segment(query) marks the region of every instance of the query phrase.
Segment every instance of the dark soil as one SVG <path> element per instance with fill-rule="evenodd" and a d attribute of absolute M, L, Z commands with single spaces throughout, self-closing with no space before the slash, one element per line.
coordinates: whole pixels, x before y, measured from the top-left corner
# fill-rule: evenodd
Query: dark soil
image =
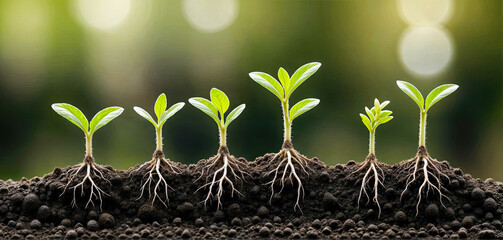
<path fill-rule="evenodd" d="M 140 166 L 124 171 L 118 171 L 107 165 L 103 174 L 112 182 L 97 181 L 98 186 L 110 195 L 103 197 L 102 211 L 99 207 L 99 201 L 94 201 L 96 207 L 85 208 L 89 185 L 85 185 L 84 197 L 77 191 L 78 208 L 71 208 L 73 189 L 61 194 L 69 178 L 66 173 L 70 168 L 57 169 L 41 178 L 0 181 L 0 238 L 108 238 L 133 239 L 150 238 L 353 238 L 503 238 L 502 226 L 503 214 L 503 184 L 490 179 L 484 181 L 473 178 L 459 169 L 450 167 L 447 162 L 439 163 L 451 180 L 445 180 L 446 195 L 451 201 L 445 200 L 446 209 L 440 204 L 438 194 L 432 191 L 421 203 L 416 217 L 417 190 L 421 181 L 416 181 L 405 194 L 401 202 L 400 195 L 405 186 L 407 174 L 403 171 L 404 163 L 390 166 L 383 164 L 385 188 L 380 188 L 381 217 L 377 219 L 377 206 L 363 197 L 358 210 L 357 201 L 362 173 L 352 174 L 362 164 L 352 161 L 334 166 L 327 166 L 316 158 L 312 159 L 309 176 L 297 169 L 304 182 L 305 195 L 301 204 L 302 212 L 294 209 L 297 191 L 296 186 L 286 185 L 281 194 L 275 194 L 269 204 L 271 190 L 266 184 L 274 176 L 266 174 L 278 165 L 270 162 L 275 154 L 267 154 L 251 163 L 240 157 L 236 160 L 248 164 L 247 170 L 250 175 L 245 177 L 245 182 L 235 185 L 244 196 L 231 196 L 224 194 L 223 209 L 216 211 L 216 204 L 210 204 L 206 210 L 202 202 L 206 196 L 206 189 L 195 191 L 205 183 L 205 179 L 195 180 L 200 176 L 201 170 L 211 160 L 203 160 L 189 166 L 174 163 L 182 171 L 179 175 L 165 170 L 165 178 L 174 190 L 169 190 L 169 207 L 164 207 L 159 201 L 152 205 L 147 193 L 139 201 L 141 183 L 147 169 L 129 173 Z"/>

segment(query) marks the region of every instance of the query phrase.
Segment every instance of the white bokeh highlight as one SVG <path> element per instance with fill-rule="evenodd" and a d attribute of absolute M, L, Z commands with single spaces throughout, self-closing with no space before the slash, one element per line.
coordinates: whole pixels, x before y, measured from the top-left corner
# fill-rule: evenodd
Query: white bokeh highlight
<path fill-rule="evenodd" d="M 183 11 L 186 18 L 190 25 L 201 32 L 214 33 L 224 30 L 232 24 L 236 18 L 238 13 L 238 2 L 235 0 L 183 0 Z"/>
<path fill-rule="evenodd" d="M 75 3 L 76 10 L 80 19 L 84 24 L 100 30 L 111 30 L 120 26 L 122 22 L 126 19 L 131 9 L 131 0 L 76 0 Z"/>
<path fill-rule="evenodd" d="M 398 0 L 398 9 L 401 16 L 408 24 L 415 25 L 429 25 L 442 24 L 446 22 L 451 17 L 453 9 L 453 4 L 452 0 Z"/>

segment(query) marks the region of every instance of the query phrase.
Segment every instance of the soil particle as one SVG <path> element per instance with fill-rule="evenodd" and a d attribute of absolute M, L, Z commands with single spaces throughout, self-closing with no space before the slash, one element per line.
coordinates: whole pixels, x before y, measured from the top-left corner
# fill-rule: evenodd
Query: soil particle
<path fill-rule="evenodd" d="M 430 218 L 431 219 L 436 219 L 439 213 L 439 209 L 437 205 L 433 203 L 434 204 L 429 204 L 426 208 L 425 213 L 426 217 Z"/>
<path fill-rule="evenodd" d="M 240 216 L 241 212 L 241 208 L 239 204 L 235 203 L 234 203 L 230 205 L 227 210 L 227 216 L 231 218 L 233 218 L 239 216 Z"/>
<path fill-rule="evenodd" d="M 67 232 L 65 236 L 65 238 L 70 239 L 76 239 L 78 236 L 77 232 L 74 230 L 71 230 L 67 231 Z"/>
<path fill-rule="evenodd" d="M 481 239 L 494 239 L 496 236 L 495 232 L 492 230 L 483 230 L 478 233 L 478 237 Z"/>
<path fill-rule="evenodd" d="M 268 217 L 269 213 L 269 209 L 267 207 L 263 206 L 262 206 L 258 209 L 257 214 L 258 216 L 263 218 Z"/>
<path fill-rule="evenodd" d="M 100 227 L 97 221 L 95 220 L 89 220 L 87 223 L 87 229 L 89 229 L 91 231 L 95 231 L 99 230 L 99 226 Z"/>
<path fill-rule="evenodd" d="M 485 200 L 483 204 L 484 209 L 491 212 L 495 211 L 497 208 L 498 207 L 496 201 L 492 198 L 489 198 L 485 199 Z"/>
<path fill-rule="evenodd" d="M 261 237 L 265 237 L 264 238 L 269 236 L 270 235 L 270 231 L 269 228 L 268 228 L 264 226 L 265 227 L 263 227 L 259 230 L 259 234 Z"/>
<path fill-rule="evenodd" d="M 26 214 L 31 214 L 36 212 L 40 206 L 41 204 L 41 202 L 38 196 L 34 194 L 29 194 L 23 199 L 22 206 L 23 212 Z"/>
<path fill-rule="evenodd" d="M 99 225 L 103 228 L 107 228 L 111 229 L 115 227 L 115 219 L 111 214 L 107 213 L 104 213 L 99 216 L 99 221 L 98 219 Z"/>
<path fill-rule="evenodd" d="M 356 224 L 355 223 L 352 219 L 349 219 L 345 221 L 342 227 L 345 230 L 349 230 L 355 228 Z"/>
<path fill-rule="evenodd" d="M 394 216 L 394 220 L 399 224 L 404 224 L 406 223 L 408 219 L 406 214 L 402 211 L 397 211 L 399 212 L 396 212 Z"/>
<path fill-rule="evenodd" d="M 322 201 L 325 208 L 325 209 L 329 210 L 333 210 L 339 208 L 339 205 L 336 198 L 330 193 L 325 191 L 324 196 Z"/>
<path fill-rule="evenodd" d="M 484 198 L 485 196 L 485 194 L 483 190 L 477 187 L 473 189 L 471 193 L 471 197 L 476 200 L 480 200 Z"/>

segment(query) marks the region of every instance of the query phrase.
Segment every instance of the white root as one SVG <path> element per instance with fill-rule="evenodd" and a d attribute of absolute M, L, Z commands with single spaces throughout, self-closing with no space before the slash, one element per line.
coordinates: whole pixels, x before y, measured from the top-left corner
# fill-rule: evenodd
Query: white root
<path fill-rule="evenodd" d="M 206 178 L 207 183 L 202 186 L 196 190 L 196 192 L 204 188 L 208 187 L 208 192 L 204 201 L 202 201 L 206 210 L 207 208 L 208 202 L 215 198 L 217 202 L 217 210 L 222 209 L 222 199 L 224 192 L 224 184 L 227 183 L 230 187 L 230 193 L 233 198 L 235 193 L 243 197 L 243 194 L 236 189 L 235 184 L 231 179 L 241 182 L 244 181 L 244 174 L 250 175 L 249 174 L 241 170 L 242 164 L 229 155 L 226 150 L 220 153 L 214 158 L 212 163 L 203 168 L 201 175 L 194 181 L 199 180 L 203 176 L 221 163 L 222 163 L 222 166 L 217 168 L 212 174 L 208 174 Z M 208 180 L 211 179 L 210 183 Z"/>
<path fill-rule="evenodd" d="M 373 187 L 374 195 L 372 198 L 373 202 L 377 204 L 378 210 L 378 218 L 380 218 L 381 211 L 381 207 L 378 198 L 378 191 L 379 185 L 383 186 L 384 176 L 382 169 L 378 165 L 374 158 L 367 158 L 362 166 L 354 172 L 358 172 L 366 168 L 368 168 L 362 180 L 361 186 L 358 199 L 358 210 L 360 206 L 360 202 L 363 192 L 367 198 L 367 204 L 369 203 L 370 197 L 367 191 L 367 187 L 372 177 L 374 178 L 374 182 Z M 379 175 L 378 169 L 381 173 Z"/>
<path fill-rule="evenodd" d="M 131 172 L 132 173 L 141 169 L 145 166 L 147 166 L 147 173 L 142 177 L 144 178 L 148 175 L 147 179 L 142 185 L 141 189 L 141 193 L 137 200 L 141 199 L 143 197 L 146 187 L 148 190 L 148 195 L 149 199 L 152 197 L 152 203 L 151 201 L 152 206 L 157 198 L 166 208 L 169 204 L 169 200 L 168 189 L 174 190 L 167 182 L 162 173 L 164 166 L 168 166 L 171 171 L 175 174 L 179 174 L 179 169 L 176 167 L 163 157 L 155 157 L 149 162 L 144 164 L 137 169 Z M 164 199 L 161 198 L 162 192 L 164 190 Z M 151 188 L 151 184 L 155 184 L 153 190 Z M 155 175 L 156 174 L 158 178 L 156 182 Z M 162 190 L 161 185 L 165 185 Z M 152 192 L 154 193 L 153 198 L 152 196 Z"/>
<path fill-rule="evenodd" d="M 414 163 L 413 166 L 409 166 L 409 170 L 410 175 L 407 177 L 406 186 L 402 193 L 401 192 L 400 200 L 402 200 L 404 193 L 409 189 L 410 185 L 418 179 L 417 173 L 422 174 L 424 179 L 419 188 L 418 193 L 418 201 L 416 205 L 416 218 L 418 215 L 420 202 L 421 204 L 423 190 L 426 188 L 426 198 L 431 189 L 439 194 L 439 200 L 442 206 L 446 208 L 443 202 L 443 198 L 445 198 L 450 201 L 450 200 L 441 190 L 446 190 L 441 183 L 441 177 L 444 177 L 450 181 L 449 177 L 438 169 L 436 160 L 432 159 L 427 153 L 419 153 L 416 157 L 408 161 L 409 164 Z M 422 163 L 422 167 L 419 167 L 420 163 Z M 431 182 L 436 181 L 436 185 Z"/>
<path fill-rule="evenodd" d="M 281 193 L 284 188 L 286 182 L 288 181 L 294 186 L 294 178 L 297 185 L 297 195 L 296 202 L 294 206 L 294 210 L 298 209 L 302 212 L 300 205 L 300 197 L 304 198 L 305 193 L 303 185 L 300 177 L 295 169 L 294 163 L 298 163 L 297 164 L 308 177 L 309 175 L 307 170 L 312 170 L 308 165 L 308 160 L 304 157 L 299 155 L 294 149 L 290 148 L 285 148 L 277 154 L 276 154 L 273 160 L 277 159 L 281 159 L 281 160 L 277 167 L 273 170 L 267 173 L 267 175 L 274 173 L 274 177 L 271 181 L 266 183 L 266 185 L 270 185 L 271 191 L 271 196 L 269 200 L 270 205 L 275 192 L 274 185 L 278 179 L 278 175 L 281 170 L 282 172 L 281 177 L 279 180 L 281 184 L 281 188 L 278 193 Z M 286 176 L 289 170 L 288 178 Z M 283 170 L 280 169 L 284 166 Z"/>
<path fill-rule="evenodd" d="M 93 175 L 106 181 L 111 185 L 111 182 L 103 176 L 103 174 L 98 168 L 100 167 L 94 163 L 94 159 L 90 161 L 86 161 L 74 168 L 69 170 L 68 173 L 71 177 L 60 196 L 64 194 L 70 185 L 81 170 L 86 169 L 86 174 L 81 182 L 74 186 L 69 188 L 73 190 L 73 198 L 71 203 L 73 207 L 78 207 L 76 200 L 76 194 L 77 188 L 81 187 L 81 196 L 84 196 L 84 185 L 87 180 L 91 184 L 90 189 L 89 198 L 85 206 L 86 209 L 90 204 L 96 207 L 93 201 L 93 197 L 98 200 L 99 200 L 100 204 L 100 210 L 102 210 L 102 194 L 108 196 L 110 195 L 106 193 L 99 187 L 97 185 L 93 179 Z"/>

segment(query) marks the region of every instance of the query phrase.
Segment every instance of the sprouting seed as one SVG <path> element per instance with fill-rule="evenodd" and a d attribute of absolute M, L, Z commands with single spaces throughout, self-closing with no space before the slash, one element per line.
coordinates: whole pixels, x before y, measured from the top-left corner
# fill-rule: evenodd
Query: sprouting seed
<path fill-rule="evenodd" d="M 363 170 L 366 170 L 362 181 L 358 199 L 358 208 L 363 192 L 367 198 L 367 205 L 370 200 L 370 198 L 367 192 L 367 187 L 371 178 L 374 178 L 374 182 L 372 187 L 370 187 L 374 192 L 372 199 L 376 204 L 378 206 L 379 212 L 378 216 L 380 217 L 381 209 L 378 199 L 378 189 L 380 185 L 383 186 L 384 176 L 381 166 L 382 164 L 378 162 L 375 153 L 375 132 L 378 126 L 387 122 L 393 119 L 392 112 L 384 109 L 391 101 L 385 101 L 381 104 L 377 98 L 374 101 L 374 107 L 371 108 L 365 107 L 366 116 L 365 114 L 359 114 L 363 123 L 369 131 L 369 153 L 362 165 L 354 172 L 359 172 Z"/>
<path fill-rule="evenodd" d="M 271 162 L 279 160 L 278 166 L 268 174 L 274 173 L 273 179 L 269 182 L 271 190 L 270 204 L 275 191 L 274 186 L 278 177 L 279 172 L 282 171 L 282 175 L 279 180 L 281 185 L 280 194 L 284 187 L 284 184 L 288 181 L 293 184 L 294 178 L 297 185 L 297 199 L 293 210 L 300 209 L 300 197 L 304 195 L 304 189 L 300 178 L 295 169 L 294 163 L 298 165 L 306 175 L 309 175 L 307 170 L 310 170 L 309 163 L 311 160 L 300 154 L 293 148 L 291 132 L 293 120 L 304 113 L 316 107 L 319 103 L 319 99 L 310 98 L 300 101 L 291 108 L 289 106 L 289 100 L 292 93 L 321 67 L 321 63 L 313 62 L 302 66 L 290 77 L 285 68 L 280 68 L 278 72 L 279 81 L 267 73 L 259 72 L 252 72 L 248 75 L 256 82 L 274 94 L 281 102 L 283 112 L 284 128 L 284 139 L 281 151 L 275 155 Z"/>
<path fill-rule="evenodd" d="M 142 184 L 141 193 L 138 199 L 141 199 L 147 186 L 150 199 L 151 195 L 151 185 L 154 184 L 152 202 L 152 206 L 157 198 L 166 208 L 169 203 L 168 188 L 173 189 L 167 182 L 163 175 L 164 170 L 175 174 L 179 174 L 179 169 L 168 159 L 166 159 L 163 151 L 162 136 L 162 128 L 166 121 L 172 116 L 184 107 L 185 103 L 181 102 L 175 104 L 168 109 L 167 108 L 167 100 L 166 96 L 163 92 L 157 99 L 154 105 L 154 111 L 157 118 L 157 121 L 146 111 L 143 108 L 135 106 L 133 109 L 141 116 L 154 125 L 156 132 L 156 149 L 151 160 L 145 163 L 131 173 L 138 171 L 144 167 L 146 167 L 148 172 L 147 180 Z M 163 190 L 164 192 L 164 199 L 161 198 Z M 161 185 L 164 185 L 164 190 L 161 189 Z M 156 181 L 154 175 L 158 176 Z"/>
<path fill-rule="evenodd" d="M 239 105 L 225 117 L 225 114 L 229 108 L 230 102 L 226 94 L 222 91 L 216 88 L 212 88 L 210 92 L 210 100 L 199 97 L 194 97 L 189 99 L 189 103 L 211 117 L 217 124 L 219 131 L 220 144 L 217 155 L 213 157 L 208 165 L 204 167 L 200 176 L 197 180 L 206 175 L 206 183 L 201 187 L 198 190 L 208 187 L 208 192 L 204 201 L 205 209 L 209 201 L 213 198 L 217 200 L 217 210 L 222 208 L 222 198 L 224 191 L 224 184 L 228 184 L 231 189 L 231 198 L 235 193 L 242 195 L 235 187 L 235 181 L 243 182 L 244 178 L 244 174 L 243 170 L 246 166 L 246 164 L 237 160 L 234 156 L 230 155 L 227 145 L 226 135 L 228 126 L 232 122 L 242 113 L 246 106 L 245 104 Z"/>
<path fill-rule="evenodd" d="M 430 188 L 438 192 L 441 205 L 445 208 L 445 206 L 442 200 L 445 198 L 449 200 L 442 192 L 442 190 L 447 190 L 442 186 L 441 179 L 443 177 L 450 181 L 448 176 L 442 172 L 443 168 L 440 162 L 430 157 L 426 148 L 426 119 L 428 110 L 436 103 L 457 90 L 459 86 L 455 84 L 444 84 L 432 90 L 428 95 L 425 101 L 422 95 L 416 87 L 409 83 L 404 81 L 397 81 L 397 84 L 400 89 L 416 102 L 420 110 L 420 119 L 419 142 L 418 152 L 415 157 L 407 161 L 405 167 L 407 172 L 412 172 L 407 179 L 405 188 L 401 195 L 401 200 L 408 187 L 418 178 L 417 174 L 422 171 L 424 179 L 418 190 L 418 202 L 416 206 L 416 217 L 419 212 L 419 205 L 422 199 L 422 193 L 424 189 L 428 195 Z"/>
<path fill-rule="evenodd" d="M 120 107 L 109 107 L 102 110 L 94 116 L 90 123 L 88 121 L 84 114 L 77 108 L 67 103 L 56 103 L 51 106 L 54 111 L 80 128 L 84 132 L 86 141 L 86 154 L 82 163 L 70 169 L 67 173 L 70 178 L 65 187 L 62 196 L 66 191 L 66 190 L 73 181 L 80 171 L 85 169 L 86 173 L 82 181 L 74 186 L 70 187 L 73 191 L 73 195 L 72 206 L 77 207 L 76 198 L 76 191 L 79 186 L 81 189 L 81 195 L 84 195 L 84 185 L 87 180 L 90 184 L 90 189 L 89 198 L 85 206 L 86 209 L 90 203 L 94 206 L 93 198 L 99 200 L 101 210 L 102 202 L 102 195 L 108 195 L 98 186 L 92 176 L 94 176 L 107 182 L 111 185 L 110 181 L 104 177 L 102 171 L 106 171 L 106 169 L 96 163 L 92 153 L 92 137 L 97 130 L 104 126 L 117 117 L 122 113 L 124 109 Z"/>

